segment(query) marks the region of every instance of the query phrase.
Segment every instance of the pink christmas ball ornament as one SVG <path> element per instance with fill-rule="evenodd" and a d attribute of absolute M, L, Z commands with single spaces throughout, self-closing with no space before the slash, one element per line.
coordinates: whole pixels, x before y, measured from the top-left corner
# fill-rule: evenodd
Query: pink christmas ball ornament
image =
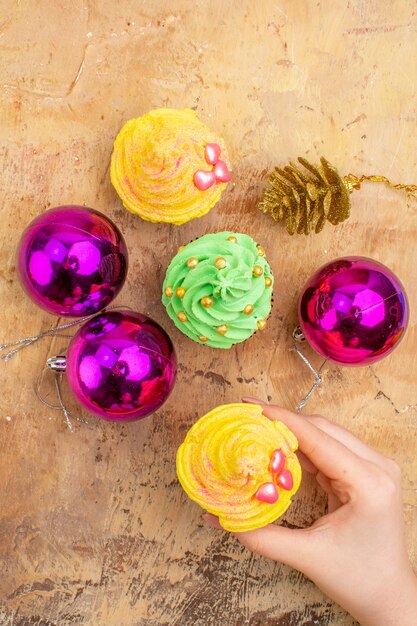
<path fill-rule="evenodd" d="M 123 236 L 114 223 L 104 215 L 93 209 L 80 206 L 61 206 L 47 211 L 31 222 L 22 235 L 17 252 L 17 270 L 20 281 L 28 296 L 40 307 L 53 314 L 72 317 L 87 316 L 103 309 L 116 297 L 123 285 L 126 277 L 128 265 L 128 254 Z"/>
<path fill-rule="evenodd" d="M 167 399 L 174 385 L 176 373 L 176 357 L 172 343 L 168 335 L 157 323 L 147 316 L 134 312 L 121 310 L 101 313 L 83 324 L 71 341 L 68 349 L 66 361 L 66 373 L 69 385 L 79 403 L 89 411 L 107 420 L 118 421 L 130 421 L 142 418 L 158 409 Z"/>
<path fill-rule="evenodd" d="M 344 365 L 368 365 L 390 354 L 403 338 L 409 318 L 409 309 L 407 297 L 404 287 L 391 270 L 374 260 L 362 257 L 345 257 L 333 261 L 320 268 L 308 281 L 302 291 L 299 302 L 299 318 L 301 329 L 306 339 L 315 350 L 325 358 Z"/>

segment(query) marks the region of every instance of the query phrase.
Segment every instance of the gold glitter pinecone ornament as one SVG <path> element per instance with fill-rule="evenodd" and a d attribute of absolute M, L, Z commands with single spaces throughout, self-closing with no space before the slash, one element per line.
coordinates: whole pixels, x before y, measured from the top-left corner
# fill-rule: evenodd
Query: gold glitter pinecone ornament
<path fill-rule="evenodd" d="M 263 192 L 263 197 L 258 207 L 263 213 L 269 213 L 275 221 L 283 221 L 289 234 L 309 234 L 313 229 L 316 234 L 322 230 L 326 222 L 336 225 L 348 218 L 350 213 L 350 193 L 355 189 L 360 189 L 360 184 L 365 180 L 373 182 L 384 182 L 397 189 L 402 189 L 415 196 L 417 191 L 417 185 L 392 184 L 385 176 L 374 175 L 370 176 L 363 175 L 359 178 L 352 174 L 342 177 L 335 168 L 322 156 L 320 160 L 321 165 L 316 167 L 300 156 L 297 161 L 306 169 L 301 169 L 292 162 L 283 168 L 276 167 L 269 178 L 269 186 Z"/>

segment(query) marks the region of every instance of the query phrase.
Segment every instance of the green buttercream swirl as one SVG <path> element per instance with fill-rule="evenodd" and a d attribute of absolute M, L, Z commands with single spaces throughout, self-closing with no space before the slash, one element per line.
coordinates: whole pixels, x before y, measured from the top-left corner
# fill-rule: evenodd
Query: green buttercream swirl
<path fill-rule="evenodd" d="M 226 231 L 202 236 L 189 244 L 174 256 L 167 270 L 163 286 L 162 302 L 175 325 L 192 340 L 212 347 L 228 349 L 234 344 L 245 341 L 258 329 L 257 321 L 266 319 L 271 309 L 272 286 L 266 287 L 265 277 L 273 279 L 269 265 L 264 256 L 260 256 L 256 242 L 248 235 Z M 200 303 L 204 296 L 212 297 L 214 304 L 207 309 Z M 224 258 L 227 262 L 225 269 L 218 269 L 214 262 L 220 257 Z M 194 257 L 200 261 L 194 269 L 188 269 L 187 260 Z M 253 276 L 253 270 L 256 264 L 264 270 L 261 276 Z M 255 308 L 249 316 L 242 311 L 249 303 Z M 222 335 L 217 332 L 215 327 L 227 325 L 227 332 Z M 175 291 L 182 286 L 185 290 L 184 298 L 179 298 Z M 188 320 L 183 322 L 178 319 L 179 312 L 184 312 Z M 172 290 L 172 296 L 168 297 L 165 291 L 169 286 Z M 208 337 L 206 342 L 200 341 L 199 336 Z M 227 239 L 232 236 L 236 238 L 236 243 Z"/>

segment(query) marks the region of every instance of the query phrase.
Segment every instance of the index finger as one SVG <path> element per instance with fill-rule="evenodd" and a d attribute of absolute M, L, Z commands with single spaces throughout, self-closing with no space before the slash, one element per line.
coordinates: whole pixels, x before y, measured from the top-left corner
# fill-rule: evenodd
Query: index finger
<path fill-rule="evenodd" d="M 341 442 L 329 435 L 301 416 L 278 406 L 271 406 L 262 404 L 263 412 L 268 418 L 282 421 L 294 433 L 298 440 L 300 449 L 317 468 L 332 480 L 356 481 L 363 476 L 365 461 Z"/>

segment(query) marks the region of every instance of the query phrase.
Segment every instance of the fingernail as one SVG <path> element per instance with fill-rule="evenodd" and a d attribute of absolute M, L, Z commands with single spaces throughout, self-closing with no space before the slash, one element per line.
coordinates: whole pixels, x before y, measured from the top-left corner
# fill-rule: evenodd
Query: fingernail
<path fill-rule="evenodd" d="M 259 399 L 253 397 L 247 396 L 241 398 L 244 403 L 249 403 L 261 405 L 265 405 L 266 403 L 263 401 Z"/>
<path fill-rule="evenodd" d="M 217 518 L 214 516 L 208 513 L 204 513 L 201 517 L 205 524 L 206 524 L 212 528 L 218 530 L 223 530 Z"/>

